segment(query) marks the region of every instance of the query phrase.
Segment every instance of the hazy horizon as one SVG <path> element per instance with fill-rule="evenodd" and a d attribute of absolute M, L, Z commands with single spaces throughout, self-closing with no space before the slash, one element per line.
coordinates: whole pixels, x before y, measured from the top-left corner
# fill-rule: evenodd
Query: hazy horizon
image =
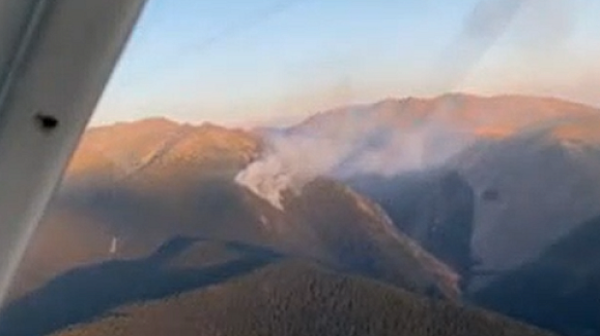
<path fill-rule="evenodd" d="M 404 100 L 409 99 L 432 100 L 440 98 L 447 95 L 456 95 L 481 98 L 508 97 L 520 96 L 541 99 L 555 99 L 566 102 L 584 105 L 594 108 L 600 109 L 600 104 L 588 104 L 584 102 L 552 96 L 530 95 L 515 93 L 500 93 L 487 95 L 460 91 L 462 92 L 449 92 L 428 96 L 414 96 L 393 97 L 389 96 L 378 99 L 362 102 L 355 102 L 342 105 L 334 105 L 317 110 L 305 112 L 294 116 L 260 120 L 253 122 L 229 122 L 203 118 L 203 114 L 199 114 L 196 120 L 190 119 L 186 120 L 160 113 L 154 114 L 142 115 L 136 118 L 99 121 L 92 121 L 89 127 L 93 128 L 98 127 L 110 126 L 121 123 L 126 123 L 157 119 L 164 119 L 178 123 L 187 124 L 198 126 L 204 124 L 209 124 L 227 128 L 248 129 L 267 127 L 292 127 L 299 124 L 315 115 L 353 106 L 373 105 L 386 100 Z"/>
<path fill-rule="evenodd" d="M 449 92 L 464 92 L 477 95 L 517 94 L 559 98 L 599 107 L 600 99 L 595 93 L 600 86 L 599 44 L 593 42 L 600 33 L 600 23 L 596 19 L 600 3 L 590 0 L 462 0 L 451 3 L 431 0 L 400 2 L 381 0 L 368 2 L 358 0 L 322 3 L 311 0 L 261 0 L 250 3 L 235 0 L 223 2 L 176 0 L 151 0 L 92 121 L 93 126 L 160 116 L 182 122 L 200 123 L 206 121 L 228 126 L 284 125 L 296 122 L 314 113 L 346 105 L 370 103 L 388 98 L 433 97 Z"/>

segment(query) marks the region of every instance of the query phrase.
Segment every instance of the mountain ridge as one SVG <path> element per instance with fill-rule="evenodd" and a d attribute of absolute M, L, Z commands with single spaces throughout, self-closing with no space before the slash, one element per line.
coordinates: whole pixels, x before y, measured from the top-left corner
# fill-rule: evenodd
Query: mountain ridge
<path fill-rule="evenodd" d="M 384 100 L 377 103 L 318 114 L 293 127 L 263 133 L 222 127 L 208 123 L 201 125 L 180 124 L 163 118 L 157 118 L 90 129 L 85 135 L 65 176 L 65 181 L 22 264 L 12 301 L 39 291 L 71 271 L 104 262 L 116 278 L 135 279 L 139 260 L 177 236 L 206 239 L 209 245 L 179 258 L 177 265 L 212 265 L 237 256 L 218 242 L 226 241 L 264 248 L 284 256 L 313 260 L 330 270 L 352 276 L 363 276 L 423 295 L 457 301 L 497 281 L 470 286 L 474 265 L 484 272 L 498 270 L 495 266 L 508 265 L 506 272 L 536 258 L 536 253 L 580 223 L 580 218 L 597 209 L 590 203 L 599 192 L 600 143 L 593 133 L 600 124 L 597 109 L 555 99 L 518 96 L 486 97 L 452 94 L 429 99 Z M 281 207 L 275 206 L 247 183 L 263 183 L 272 175 L 279 180 Z M 510 174 L 517 183 L 504 178 Z M 238 179 L 243 172 L 249 179 Z M 258 170 L 266 174 L 253 175 Z"/>
<path fill-rule="evenodd" d="M 211 335 L 279 335 L 284 334 L 323 335 L 394 335 L 407 333 L 416 335 L 551 335 L 538 329 L 524 325 L 490 313 L 417 297 L 409 293 L 369 280 L 328 271 L 316 265 L 297 260 L 291 260 L 267 266 L 241 278 L 200 291 L 188 292 L 166 300 L 149 302 L 122 308 L 109 316 L 87 325 L 76 326 L 56 335 L 97 335 L 109 333 L 114 335 L 133 336 L 146 334 L 167 335 L 175 332 L 180 335 L 194 335 L 201 332 Z"/>

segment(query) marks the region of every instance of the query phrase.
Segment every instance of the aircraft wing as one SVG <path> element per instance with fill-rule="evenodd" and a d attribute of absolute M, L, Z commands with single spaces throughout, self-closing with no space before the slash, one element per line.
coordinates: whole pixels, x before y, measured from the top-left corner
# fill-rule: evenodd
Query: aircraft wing
<path fill-rule="evenodd" d="M 0 0 L 0 305 L 3 300 L 31 235 L 40 219 L 84 130 L 102 92 L 143 7 L 145 0 Z"/>

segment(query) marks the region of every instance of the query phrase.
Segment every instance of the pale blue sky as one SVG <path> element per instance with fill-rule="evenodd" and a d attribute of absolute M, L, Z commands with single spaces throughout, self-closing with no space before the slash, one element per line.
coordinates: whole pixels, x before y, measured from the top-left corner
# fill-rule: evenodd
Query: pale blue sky
<path fill-rule="evenodd" d="M 500 4 L 520 1 L 524 3 L 491 48 L 465 47 L 461 35 L 479 0 L 229 0 L 150 0 L 147 7 L 94 118 L 94 124 L 156 116 L 197 123 L 204 121 L 238 125 L 287 121 L 328 108 L 349 103 L 372 101 L 392 96 L 401 97 L 411 95 L 432 96 L 452 89 L 484 94 L 507 93 L 522 93 L 559 96 L 600 106 L 600 0 L 482 0 L 484 2 Z M 476 35 L 503 14 L 492 4 L 490 13 L 484 13 L 482 23 L 471 23 Z M 453 71 L 466 75 L 452 77 Z"/>

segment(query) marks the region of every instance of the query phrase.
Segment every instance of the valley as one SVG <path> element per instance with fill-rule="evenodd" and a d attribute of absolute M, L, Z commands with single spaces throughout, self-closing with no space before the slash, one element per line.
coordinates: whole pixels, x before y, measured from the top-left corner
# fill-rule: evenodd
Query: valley
<path fill-rule="evenodd" d="M 216 335 L 326 334 L 331 335 L 550 335 L 556 333 L 568 336 L 600 335 L 600 305 L 594 303 L 599 271 L 594 243 L 600 209 L 600 127 L 600 110 L 556 99 L 521 96 L 484 97 L 462 94 L 450 94 L 429 99 L 419 98 L 393 99 L 321 112 L 289 128 L 247 130 L 227 128 L 208 123 L 193 126 L 159 118 L 92 128 L 86 133 L 66 173 L 64 181 L 30 245 L 13 286 L 8 304 L 0 311 L 0 335 L 147 335 L 194 335 L 201 331 Z"/>

